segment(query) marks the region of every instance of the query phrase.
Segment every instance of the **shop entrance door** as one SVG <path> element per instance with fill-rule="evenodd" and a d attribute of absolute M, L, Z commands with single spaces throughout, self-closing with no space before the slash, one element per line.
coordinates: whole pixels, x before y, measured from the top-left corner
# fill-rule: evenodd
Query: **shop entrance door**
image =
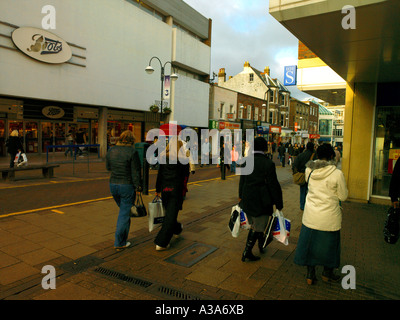
<path fill-rule="evenodd" d="M 63 145 L 65 144 L 66 134 L 66 124 L 64 123 L 56 123 L 54 124 L 55 128 L 55 145 Z M 55 152 L 60 152 L 64 151 L 65 153 L 65 148 L 56 148 Z"/>
<path fill-rule="evenodd" d="M 42 149 L 41 153 L 46 153 L 47 149 L 45 148 L 50 145 L 54 145 L 54 138 L 53 123 L 49 122 L 42 122 L 41 125 L 41 131 Z M 50 149 L 48 151 L 50 152 L 54 150 Z"/>
<path fill-rule="evenodd" d="M 39 146 L 38 141 L 38 122 L 30 121 L 25 123 L 25 152 L 28 153 L 38 153 Z"/>

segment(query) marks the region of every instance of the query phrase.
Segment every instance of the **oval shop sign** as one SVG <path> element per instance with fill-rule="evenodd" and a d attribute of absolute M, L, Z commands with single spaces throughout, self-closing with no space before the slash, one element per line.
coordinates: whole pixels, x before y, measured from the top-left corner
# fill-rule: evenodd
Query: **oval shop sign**
<path fill-rule="evenodd" d="M 37 60 L 48 63 L 55 64 L 63 63 L 71 59 L 72 55 L 72 51 L 67 42 L 52 33 L 41 29 L 29 27 L 22 27 L 15 30 L 12 34 L 12 39 L 16 47 L 25 54 Z"/>
<path fill-rule="evenodd" d="M 61 118 L 65 115 L 65 111 L 61 108 L 57 106 L 47 106 L 42 109 L 42 114 L 47 117 L 53 119 L 57 119 Z"/>

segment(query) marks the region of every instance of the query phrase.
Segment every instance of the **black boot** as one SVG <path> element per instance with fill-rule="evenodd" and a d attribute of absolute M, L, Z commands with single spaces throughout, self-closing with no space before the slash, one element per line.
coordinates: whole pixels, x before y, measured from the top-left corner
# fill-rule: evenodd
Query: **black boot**
<path fill-rule="evenodd" d="M 256 261 L 260 259 L 260 257 L 254 256 L 252 252 L 252 248 L 254 247 L 255 243 L 257 240 L 257 232 L 253 231 L 255 230 L 250 229 L 248 235 L 245 249 L 242 255 L 242 261 L 245 262 L 247 258 L 248 259 L 251 261 Z"/>
<path fill-rule="evenodd" d="M 316 279 L 315 270 L 315 266 L 307 266 L 307 274 L 306 279 L 308 284 L 311 285 L 315 283 Z"/>
<path fill-rule="evenodd" d="M 342 278 L 339 276 L 334 274 L 333 269 L 333 268 L 324 267 L 324 269 L 322 273 L 322 280 L 326 282 L 337 282 Z"/>

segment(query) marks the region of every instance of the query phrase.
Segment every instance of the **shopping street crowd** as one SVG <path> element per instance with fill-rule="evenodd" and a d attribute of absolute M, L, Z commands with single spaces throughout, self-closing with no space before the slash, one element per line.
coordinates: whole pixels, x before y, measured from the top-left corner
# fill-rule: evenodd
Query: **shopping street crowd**
<path fill-rule="evenodd" d="M 303 212 L 302 225 L 295 255 L 294 262 L 307 268 L 306 280 L 309 285 L 315 283 L 315 266 L 323 266 L 322 280 L 329 282 L 337 282 L 341 278 L 333 272 L 340 265 L 340 233 L 342 218 L 341 202 L 347 199 L 348 192 L 344 175 L 337 165 L 340 160 L 340 153 L 327 143 L 317 146 L 310 142 L 304 147 L 279 144 L 277 151 L 284 167 L 286 160 L 285 153 L 287 148 L 295 182 L 300 188 L 300 208 Z M 277 178 L 275 165 L 271 159 L 274 152 L 271 145 L 262 137 L 256 137 L 252 147 L 247 142 L 244 149 L 244 157 L 254 156 L 254 168 L 250 174 L 240 176 L 238 195 L 240 208 L 245 212 L 250 226 L 242 257 L 242 262 L 260 260 L 252 251 L 257 242 L 260 254 L 272 240 L 272 233 L 266 233 L 275 219 L 272 219 L 274 208 L 280 212 L 283 208 L 282 190 Z M 138 152 L 134 147 L 135 137 L 129 130 L 122 133 L 116 145 L 108 150 L 105 167 L 111 172 L 110 183 L 111 194 L 119 208 L 114 245 L 116 250 L 122 250 L 132 245 L 127 241 L 131 220 L 131 208 L 142 191 L 141 169 Z M 185 164 L 178 161 L 190 153 L 185 147 L 185 143 L 176 136 L 171 136 L 165 149 L 158 156 L 165 156 L 166 164 L 159 164 L 156 183 L 156 196 L 162 200 L 165 216 L 161 227 L 154 241 L 156 251 L 168 250 L 172 237 L 179 237 L 183 230 L 183 226 L 177 219 L 183 203 L 187 189 L 187 183 L 190 173 L 194 173 L 195 168 L 189 163 Z M 392 179 L 390 194 L 394 208 L 398 208 L 400 191 L 400 166 L 397 162 Z M 234 147 L 231 152 L 233 162 L 239 157 Z M 224 167 L 223 158 L 223 149 L 222 147 L 220 165 Z M 202 152 L 202 159 L 210 157 L 206 152 Z M 235 164 L 230 169 L 235 171 Z M 250 149 L 253 154 L 248 154 Z"/>

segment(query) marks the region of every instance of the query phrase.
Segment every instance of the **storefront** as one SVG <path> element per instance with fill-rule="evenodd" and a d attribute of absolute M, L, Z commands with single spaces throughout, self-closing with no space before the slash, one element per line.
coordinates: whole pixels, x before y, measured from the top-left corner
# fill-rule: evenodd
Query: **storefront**
<path fill-rule="evenodd" d="M 0 98 L 0 156 L 6 156 L 6 151 L 5 142 L 13 130 L 18 131 L 26 153 L 35 154 L 46 153 L 48 146 L 61 146 L 67 144 L 66 135 L 70 131 L 74 134 L 81 130 L 84 132 L 84 140 L 82 144 L 92 145 L 98 144 L 99 114 L 98 108 L 92 107 L 81 107 L 63 103 L 27 99 L 19 100 Z M 130 130 L 134 132 L 137 142 L 142 142 L 144 138 L 144 112 L 124 111 L 109 109 L 107 120 L 107 141 L 109 146 L 114 144 L 123 131 Z M 52 152 L 65 152 L 65 147 L 55 147 L 48 150 Z"/>
<path fill-rule="evenodd" d="M 400 155 L 400 106 L 376 106 L 375 127 L 373 163 L 372 192 L 372 196 L 384 197 L 388 197 L 390 182 L 394 166 Z"/>
<path fill-rule="evenodd" d="M 281 141 L 281 130 L 282 130 L 281 126 L 276 125 L 272 125 L 269 127 L 270 135 L 270 142 L 275 142 L 278 146 Z"/>

